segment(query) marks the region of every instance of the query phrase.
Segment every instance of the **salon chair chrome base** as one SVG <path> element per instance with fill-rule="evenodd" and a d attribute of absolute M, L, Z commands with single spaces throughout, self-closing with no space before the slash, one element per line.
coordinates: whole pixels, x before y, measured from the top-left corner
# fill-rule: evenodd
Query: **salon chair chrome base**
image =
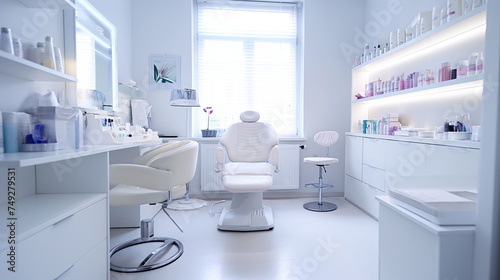
<path fill-rule="evenodd" d="M 230 206 L 223 209 L 218 222 L 218 229 L 225 231 L 257 231 L 270 230 L 274 228 L 273 212 L 271 208 L 262 204 L 262 192 L 256 193 L 234 193 Z"/>
<path fill-rule="evenodd" d="M 165 266 L 177 260 L 184 252 L 183 245 L 179 240 L 165 237 L 154 237 L 154 219 L 145 219 L 141 221 L 141 237 L 120 244 L 114 247 L 110 252 L 110 269 L 114 271 L 127 273 L 148 271 Z M 154 243 L 162 243 L 145 257 L 138 266 L 123 266 L 115 264 L 112 259 L 116 253 L 124 249 L 146 243 Z M 166 211 L 166 205 L 163 206 L 156 214 L 163 210 L 167 215 L 182 232 L 182 230 Z M 170 250 L 176 250 L 169 256 L 161 260 Z M 153 262 L 158 259 L 162 261 Z"/>

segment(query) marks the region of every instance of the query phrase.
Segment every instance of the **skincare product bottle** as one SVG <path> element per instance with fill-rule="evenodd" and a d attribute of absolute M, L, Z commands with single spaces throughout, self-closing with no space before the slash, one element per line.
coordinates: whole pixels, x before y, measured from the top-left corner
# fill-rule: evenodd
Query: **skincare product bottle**
<path fill-rule="evenodd" d="M 448 19 L 447 8 L 442 8 L 441 11 L 440 16 L 441 14 L 440 18 L 441 17 L 440 21 L 440 25 L 442 25 L 446 23 L 447 23 Z"/>
<path fill-rule="evenodd" d="M 483 3 L 484 2 L 486 1 L 484 0 L 473 0 L 473 6 L 472 8 L 474 9 L 480 7 Z"/>
<path fill-rule="evenodd" d="M 60 72 L 64 73 L 63 60 L 61 53 L 61 52 L 60 48 L 56 47 L 54 47 L 55 61 L 56 70 Z"/>
<path fill-rule="evenodd" d="M 462 129 L 463 132 L 472 132 L 472 128 L 471 124 L 470 115 L 468 114 L 463 114 L 462 117 L 463 126 Z"/>
<path fill-rule="evenodd" d="M 476 64 L 478 56 L 478 54 L 477 52 L 473 52 L 469 57 L 468 68 L 468 76 L 472 76 L 476 74 Z"/>
<path fill-rule="evenodd" d="M 53 38 L 49 36 L 46 36 L 45 41 L 45 47 L 43 57 L 43 65 L 49 68 L 56 70 L 55 59 L 54 49 L 53 42 Z"/>
<path fill-rule="evenodd" d="M 467 60 L 461 60 L 458 65 L 457 72 L 457 78 L 462 78 L 467 76 L 468 75 L 468 71 L 469 61 Z"/>
<path fill-rule="evenodd" d="M 441 66 L 441 76 L 440 80 L 441 82 L 450 80 L 451 78 L 451 67 L 449 62 L 443 62 Z"/>
<path fill-rule="evenodd" d="M 463 0 L 462 6 L 462 10 L 464 14 L 468 12 L 472 11 L 473 5 L 473 0 Z"/>
<path fill-rule="evenodd" d="M 10 28 L 4 27 L 2 27 L 1 30 L 1 40 L 0 49 L 8 53 L 13 54 L 14 54 L 14 51 L 12 37 Z"/>
<path fill-rule="evenodd" d="M 397 32 L 397 39 L 398 43 L 397 41 L 398 46 L 399 46 L 405 43 L 406 41 L 406 34 L 405 29 L 401 28 L 399 28 Z"/>
<path fill-rule="evenodd" d="M 17 120 L 17 116 L 16 112 L 2 112 L 3 124 L 4 148 L 4 153 L 14 153 L 19 152 L 19 132 Z"/>
<path fill-rule="evenodd" d="M 43 65 L 43 56 L 45 45 L 43 42 L 38 42 L 36 46 L 31 48 L 30 47 L 29 60 L 37 64 Z"/>
<path fill-rule="evenodd" d="M 21 38 L 13 38 L 13 43 L 14 55 L 18 57 L 23 58 L 23 50 L 22 43 L 20 39 Z"/>
<path fill-rule="evenodd" d="M 476 75 L 483 74 L 483 64 L 484 62 L 483 57 L 483 53 L 481 52 L 479 52 L 476 61 L 476 69 L 475 73 Z"/>
<path fill-rule="evenodd" d="M 447 0 L 447 6 L 448 22 L 453 19 L 459 17 L 461 14 L 462 16 L 462 0 Z"/>
<path fill-rule="evenodd" d="M 389 50 L 391 50 L 398 46 L 397 43 L 397 31 L 392 31 L 391 30 L 390 35 L 389 42 L 390 40 Z"/>
<path fill-rule="evenodd" d="M 440 26 L 441 18 L 441 9 L 443 9 L 439 6 L 434 6 L 432 10 L 432 29 L 434 29 Z"/>

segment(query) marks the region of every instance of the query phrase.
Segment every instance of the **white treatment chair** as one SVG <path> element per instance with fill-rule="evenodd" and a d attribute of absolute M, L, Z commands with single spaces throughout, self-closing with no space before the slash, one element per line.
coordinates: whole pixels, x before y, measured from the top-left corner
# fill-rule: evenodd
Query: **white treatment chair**
<path fill-rule="evenodd" d="M 222 173 L 222 183 L 226 190 L 234 194 L 230 206 L 224 208 L 218 222 L 218 229 L 232 231 L 249 231 L 268 230 L 274 228 L 273 213 L 270 207 L 263 205 L 263 192 L 273 186 L 273 174 L 279 171 L 278 167 L 279 151 L 277 134 L 272 126 L 266 123 L 258 122 L 260 115 L 257 111 L 245 111 L 239 116 L 242 122 L 236 123 L 228 127 L 220 140 L 221 146 L 217 150 L 218 171 Z"/>
<path fill-rule="evenodd" d="M 181 229 L 165 210 L 169 201 L 174 198 L 182 197 L 186 191 L 185 185 L 193 178 L 196 170 L 198 153 L 198 142 L 187 140 L 167 143 L 149 151 L 134 160 L 134 164 L 116 164 L 110 165 L 110 184 L 115 185 L 109 192 L 110 206 L 122 206 L 161 203 L 162 207 L 155 216 L 162 210 L 182 232 Z M 166 237 L 154 237 L 154 229 L 153 218 L 141 220 L 141 237 L 118 245 L 110 251 L 110 268 L 115 271 L 124 272 L 140 272 L 155 269 L 166 265 L 178 259 L 183 254 L 183 246 L 181 242 L 175 239 Z M 113 255 L 122 250 L 129 247 L 152 242 L 162 243 L 154 250 L 135 266 L 127 266 L 113 262 Z"/>

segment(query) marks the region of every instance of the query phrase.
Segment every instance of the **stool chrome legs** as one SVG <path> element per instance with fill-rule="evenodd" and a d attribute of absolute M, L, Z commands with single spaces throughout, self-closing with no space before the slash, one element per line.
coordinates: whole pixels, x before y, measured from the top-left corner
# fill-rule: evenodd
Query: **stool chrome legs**
<path fill-rule="evenodd" d="M 306 184 L 306 186 L 311 186 L 319 189 L 318 202 L 312 202 L 306 203 L 302 206 L 306 209 L 311 211 L 322 212 L 332 211 L 338 208 L 335 204 L 328 202 L 323 202 L 322 197 L 322 193 L 324 188 L 333 187 L 333 185 L 323 183 L 322 171 L 326 170 L 324 165 L 318 165 L 319 169 L 319 181 L 318 183 L 314 183 Z"/>

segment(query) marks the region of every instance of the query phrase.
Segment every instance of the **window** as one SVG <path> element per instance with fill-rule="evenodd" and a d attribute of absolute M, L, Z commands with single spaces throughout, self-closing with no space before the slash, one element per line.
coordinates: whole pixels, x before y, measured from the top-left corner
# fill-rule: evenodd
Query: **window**
<path fill-rule="evenodd" d="M 197 88 L 202 107 L 209 106 L 213 107 L 214 112 L 210 117 L 210 128 L 224 128 L 239 120 L 239 114 L 246 110 L 256 110 L 260 112 L 262 121 L 272 124 L 280 136 L 296 136 L 300 134 L 302 120 L 301 113 L 300 90 L 299 25 L 300 4 L 287 2 L 249 1 L 222 1 L 198 0 L 197 19 L 197 50 L 196 64 Z M 207 115 L 201 110 L 195 109 L 193 115 L 193 128 L 196 136 L 200 134 L 201 129 L 207 129 Z"/>

